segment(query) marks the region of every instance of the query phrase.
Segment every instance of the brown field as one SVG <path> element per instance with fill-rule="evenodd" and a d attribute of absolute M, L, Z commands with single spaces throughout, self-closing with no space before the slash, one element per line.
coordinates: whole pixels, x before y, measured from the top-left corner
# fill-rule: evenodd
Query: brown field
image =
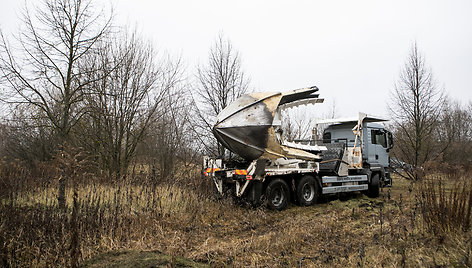
<path fill-rule="evenodd" d="M 443 177 L 441 189 L 428 183 L 413 183 L 396 177 L 393 188 L 384 188 L 379 198 L 371 199 L 359 193 L 332 197 L 314 206 L 300 207 L 293 205 L 283 212 L 269 211 L 263 207 L 255 209 L 235 204 L 230 198 L 218 200 L 196 186 L 200 183 L 196 178 L 191 184 L 105 183 L 96 182 L 80 183 L 75 188 L 69 187 L 66 211 L 57 208 L 55 184 L 47 184 L 29 189 L 18 189 L 2 197 L 0 211 L 2 220 L 0 226 L 1 252 L 0 265 L 27 267 L 66 266 L 105 267 L 110 266 L 137 267 L 165 266 L 260 267 L 378 267 L 453 266 L 464 267 L 472 265 L 471 254 L 472 240 L 468 221 L 464 217 L 470 218 L 470 193 L 461 190 L 471 188 L 467 181 L 455 188 L 452 179 Z M 435 207 L 433 198 L 443 202 L 450 207 Z M 449 200 L 465 200 L 462 206 Z M 431 179 L 439 182 L 438 176 Z"/>

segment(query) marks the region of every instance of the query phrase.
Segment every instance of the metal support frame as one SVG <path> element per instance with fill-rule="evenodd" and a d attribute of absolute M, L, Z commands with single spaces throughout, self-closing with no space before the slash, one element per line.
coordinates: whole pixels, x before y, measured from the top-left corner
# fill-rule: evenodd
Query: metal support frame
<path fill-rule="evenodd" d="M 364 130 L 363 125 L 363 121 L 367 114 L 363 113 L 359 113 L 359 117 L 357 125 L 352 129 L 352 130 L 355 135 L 355 141 L 354 146 L 352 150 L 352 157 L 359 157 L 360 159 L 360 163 L 351 163 L 351 165 L 350 166 L 354 168 L 361 169 L 363 168 L 362 158 L 363 152 L 363 134 Z M 359 146 L 360 150 L 358 151 L 356 150 L 358 141 L 359 140 Z M 358 152 L 360 155 L 355 156 Z"/>
<path fill-rule="evenodd" d="M 219 193 L 222 194 L 223 194 L 223 182 L 220 178 L 219 180 L 214 176 L 212 176 L 214 182 Z"/>
<path fill-rule="evenodd" d="M 247 187 L 250 182 L 250 180 L 246 180 L 246 181 L 242 187 L 241 188 L 241 183 L 238 181 L 236 181 L 236 195 L 237 197 L 241 197 L 244 193 Z"/>

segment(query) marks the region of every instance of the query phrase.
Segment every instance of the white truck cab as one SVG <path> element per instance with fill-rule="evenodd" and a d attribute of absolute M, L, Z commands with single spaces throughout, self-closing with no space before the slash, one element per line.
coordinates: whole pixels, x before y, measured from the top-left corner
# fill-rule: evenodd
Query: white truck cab
<path fill-rule="evenodd" d="M 390 159 L 389 152 L 393 147 L 393 137 L 392 133 L 385 129 L 383 125 L 379 123 L 387 120 L 376 117 L 372 117 L 361 113 L 359 117 L 364 117 L 362 124 L 360 136 L 356 142 L 356 136 L 353 131 L 359 122 L 359 120 L 351 119 L 329 120 L 336 123 L 330 125 L 324 130 L 322 138 L 322 144 L 328 147 L 332 144 L 340 143 L 344 144 L 347 148 L 351 148 L 357 146 L 361 147 L 362 163 L 361 168 L 356 168 L 352 167 L 348 173 L 352 174 L 365 173 L 379 173 L 380 178 L 380 187 L 391 186 L 392 183 L 390 173 Z"/>

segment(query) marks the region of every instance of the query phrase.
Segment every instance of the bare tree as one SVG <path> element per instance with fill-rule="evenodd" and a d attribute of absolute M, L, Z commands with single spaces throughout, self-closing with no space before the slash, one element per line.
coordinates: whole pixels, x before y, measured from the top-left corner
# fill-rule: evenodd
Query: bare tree
<path fill-rule="evenodd" d="M 195 161 L 199 152 L 198 147 L 195 142 L 197 134 L 192 129 L 195 120 L 192 107 L 193 103 L 187 88 L 183 85 L 172 88 L 170 94 L 167 94 L 163 104 L 164 110 L 164 114 L 155 120 L 150 126 L 146 139 L 142 145 L 141 151 L 148 160 L 150 164 L 154 167 L 155 179 L 158 177 L 162 180 L 172 179 L 172 182 L 176 182 L 187 178 L 178 175 L 184 171 L 188 171 L 182 174 L 190 174 L 194 167 Z"/>
<path fill-rule="evenodd" d="M 40 109 L 50 122 L 52 128 L 56 130 L 62 139 L 67 140 L 70 130 L 77 122 L 83 111 L 75 109 L 83 97 L 82 88 L 91 81 L 84 81 L 79 78 L 83 75 L 78 67 L 78 63 L 86 55 L 93 52 L 94 45 L 110 30 L 111 16 L 103 22 L 103 13 L 94 11 L 91 1 L 73 0 L 56 0 L 54 1 L 44 1 L 32 15 L 27 7 L 23 17 L 24 27 L 17 39 L 20 49 L 14 51 L 2 34 L 1 45 L 0 68 L 12 91 L 7 101 L 11 103 L 34 105 Z"/>
<path fill-rule="evenodd" d="M 282 124 L 284 140 L 285 139 L 289 141 L 300 140 L 308 140 L 312 138 L 312 132 L 315 125 L 315 118 L 312 109 L 307 109 L 307 107 L 302 107 L 298 108 L 293 108 L 282 112 Z"/>
<path fill-rule="evenodd" d="M 33 106 L 39 109 L 42 116 L 46 118 L 50 127 L 57 133 L 61 144 L 68 141 L 70 132 L 85 112 L 79 104 L 83 99 L 83 88 L 92 81 L 80 79 L 84 74 L 79 68 L 78 64 L 87 54 L 92 53 L 97 42 L 103 38 L 110 29 L 111 15 L 105 17 L 103 10 L 98 12 L 89 0 L 44 0 L 40 6 L 35 6 L 33 14 L 26 6 L 23 17 L 23 27 L 16 39 L 17 49 L 9 43 L 2 33 L 0 43 L 0 70 L 8 86 L 8 92 L 4 92 L 4 100 L 12 104 Z M 62 206 L 64 203 L 65 177 L 60 182 L 59 200 Z"/>
<path fill-rule="evenodd" d="M 435 130 L 438 126 L 442 103 L 444 98 L 441 90 L 439 90 L 430 69 L 426 67 L 424 58 L 419 52 L 416 43 L 412 46 L 411 51 L 392 92 L 392 100 L 389 106 L 393 121 L 393 126 L 395 130 L 396 146 L 395 155 L 404 161 L 413 166 L 413 170 L 406 170 L 406 173 L 401 175 L 407 178 L 416 180 L 420 178 L 421 169 L 426 162 L 432 160 L 438 151 L 438 144 L 435 139 Z"/>
<path fill-rule="evenodd" d="M 249 80 L 243 71 L 241 65 L 241 61 L 239 53 L 234 49 L 230 41 L 225 39 L 221 33 L 215 42 L 214 46 L 210 50 L 209 57 L 207 65 L 197 67 L 197 95 L 200 109 L 198 109 L 199 119 L 203 124 L 198 124 L 202 126 L 198 131 L 206 133 L 208 137 L 212 136 L 211 133 L 212 124 L 217 114 L 238 97 L 247 92 L 249 83 Z M 212 153 L 224 155 L 224 148 L 218 144 L 217 151 Z M 208 148 L 212 148 L 208 141 L 201 140 Z M 210 143 L 216 143 L 213 138 Z"/>
<path fill-rule="evenodd" d="M 43 126 L 48 124 L 44 117 L 38 116 L 38 109 L 25 109 L 30 107 L 19 106 L 9 117 L 4 123 L 4 132 L 2 133 L 3 143 L 2 154 L 9 159 L 20 159 L 26 162 L 30 167 L 34 167 L 39 161 L 45 161 L 50 160 L 52 151 L 55 146 L 56 140 L 55 136 L 51 128 L 43 127 Z"/>
<path fill-rule="evenodd" d="M 156 54 L 151 44 L 138 37 L 136 33 L 122 35 L 103 43 L 103 48 L 99 55 L 85 62 L 84 71 L 90 75 L 83 77 L 87 81 L 92 81 L 87 88 L 86 105 L 93 135 L 90 137 L 105 169 L 116 176 L 126 175 L 131 159 L 135 156 L 137 146 L 144 138 L 149 127 L 153 121 L 158 120 L 166 114 L 166 102 L 172 90 L 181 79 L 180 61 L 172 61 L 168 58 L 164 58 L 158 62 L 156 58 Z M 87 72 L 86 69 L 101 70 Z"/>
<path fill-rule="evenodd" d="M 438 141 L 443 149 L 441 156 L 441 161 L 455 167 L 469 167 L 472 162 L 472 115 L 470 110 L 471 106 L 467 107 L 463 106 L 460 102 L 445 99 L 442 112 L 440 118 L 440 127 L 438 127 L 436 132 Z"/>
<path fill-rule="evenodd" d="M 326 118 L 334 119 L 335 118 L 338 116 L 338 108 L 337 103 L 335 98 L 331 100 L 330 109 L 325 117 Z"/>

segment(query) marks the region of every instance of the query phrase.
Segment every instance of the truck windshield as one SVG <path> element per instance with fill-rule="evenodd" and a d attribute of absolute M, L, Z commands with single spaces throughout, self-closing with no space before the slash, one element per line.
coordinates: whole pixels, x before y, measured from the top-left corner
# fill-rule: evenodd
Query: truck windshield
<path fill-rule="evenodd" d="M 387 148 L 387 144 L 385 132 L 381 130 L 371 130 L 372 144 L 378 144 L 385 148 Z"/>

